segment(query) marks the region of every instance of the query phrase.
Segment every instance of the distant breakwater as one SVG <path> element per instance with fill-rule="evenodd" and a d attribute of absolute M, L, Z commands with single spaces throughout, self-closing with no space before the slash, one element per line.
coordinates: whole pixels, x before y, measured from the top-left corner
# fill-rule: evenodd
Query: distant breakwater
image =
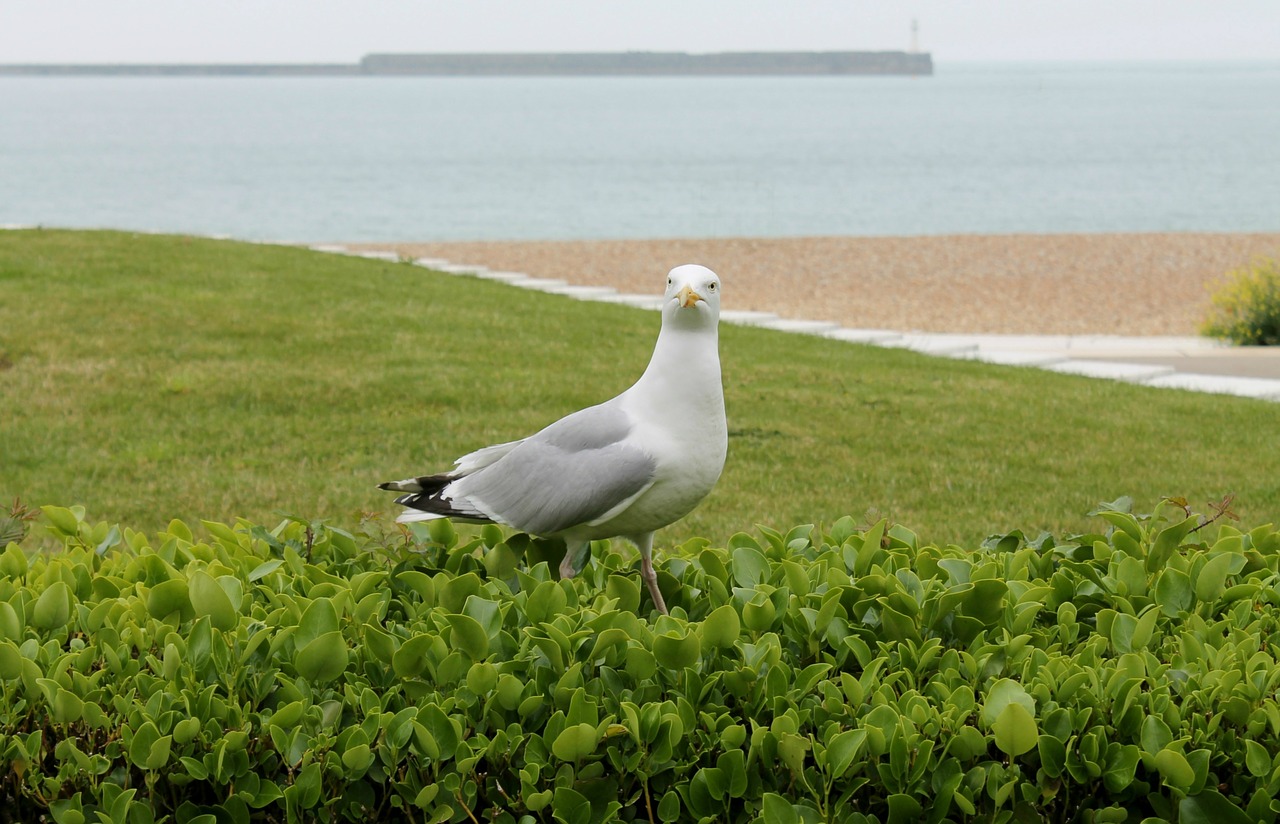
<path fill-rule="evenodd" d="M 826 52 L 733 52 L 698 54 L 675 52 L 570 53 L 369 54 L 354 64 L 321 63 L 307 64 L 0 64 L 0 75 L 43 76 L 534 76 L 737 76 L 900 75 L 925 76 L 933 74 L 932 58 L 928 52 L 880 51 L 830 51 Z"/>

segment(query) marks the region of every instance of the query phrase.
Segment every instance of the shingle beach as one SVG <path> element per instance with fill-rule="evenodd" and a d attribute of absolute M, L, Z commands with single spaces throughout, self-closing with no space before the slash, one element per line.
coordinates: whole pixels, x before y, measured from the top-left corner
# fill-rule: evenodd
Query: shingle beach
<path fill-rule="evenodd" d="M 406 256 L 440 258 L 586 285 L 612 286 L 624 292 L 651 293 L 660 291 L 662 276 L 675 265 L 692 262 L 710 266 L 724 278 L 726 308 L 772 312 L 784 317 L 835 321 L 850 327 L 939 332 L 1057 334 L 1194 335 L 1210 304 L 1211 290 L 1227 272 L 1261 257 L 1280 257 L 1280 233 L 1153 233 L 987 236 L 746 238 L 578 241 L 512 241 L 352 244 L 351 248 L 392 249 Z"/>

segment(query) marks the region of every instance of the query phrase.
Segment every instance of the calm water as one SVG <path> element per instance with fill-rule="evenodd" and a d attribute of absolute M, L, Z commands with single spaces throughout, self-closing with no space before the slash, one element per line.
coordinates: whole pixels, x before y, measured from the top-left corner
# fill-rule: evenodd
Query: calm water
<path fill-rule="evenodd" d="M 511 239 L 1196 230 L 1280 230 L 1280 64 L 951 66 L 943 62 L 934 78 L 0 78 L 0 223 L 157 229 L 286 240 Z"/>

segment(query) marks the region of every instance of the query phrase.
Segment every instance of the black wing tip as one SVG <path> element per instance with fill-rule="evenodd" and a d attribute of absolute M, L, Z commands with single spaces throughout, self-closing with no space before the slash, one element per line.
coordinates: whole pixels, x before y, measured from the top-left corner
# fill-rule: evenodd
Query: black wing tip
<path fill-rule="evenodd" d="M 396 498 L 395 503 L 410 509 L 418 510 L 447 518 L 473 523 L 493 523 L 491 519 L 478 515 L 473 512 L 463 512 L 458 510 L 448 501 L 439 497 L 438 491 L 431 493 L 406 493 Z"/>

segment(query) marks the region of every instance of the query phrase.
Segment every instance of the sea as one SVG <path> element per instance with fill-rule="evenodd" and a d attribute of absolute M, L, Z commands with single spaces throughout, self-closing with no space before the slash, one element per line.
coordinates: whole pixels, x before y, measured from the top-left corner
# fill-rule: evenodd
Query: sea
<path fill-rule="evenodd" d="M 933 77 L 43 77 L 0 76 L 0 224 L 118 228 L 294 242 L 569 239 L 1198 231 L 1280 231 L 1280 63 L 951 63 L 938 58 Z"/>

